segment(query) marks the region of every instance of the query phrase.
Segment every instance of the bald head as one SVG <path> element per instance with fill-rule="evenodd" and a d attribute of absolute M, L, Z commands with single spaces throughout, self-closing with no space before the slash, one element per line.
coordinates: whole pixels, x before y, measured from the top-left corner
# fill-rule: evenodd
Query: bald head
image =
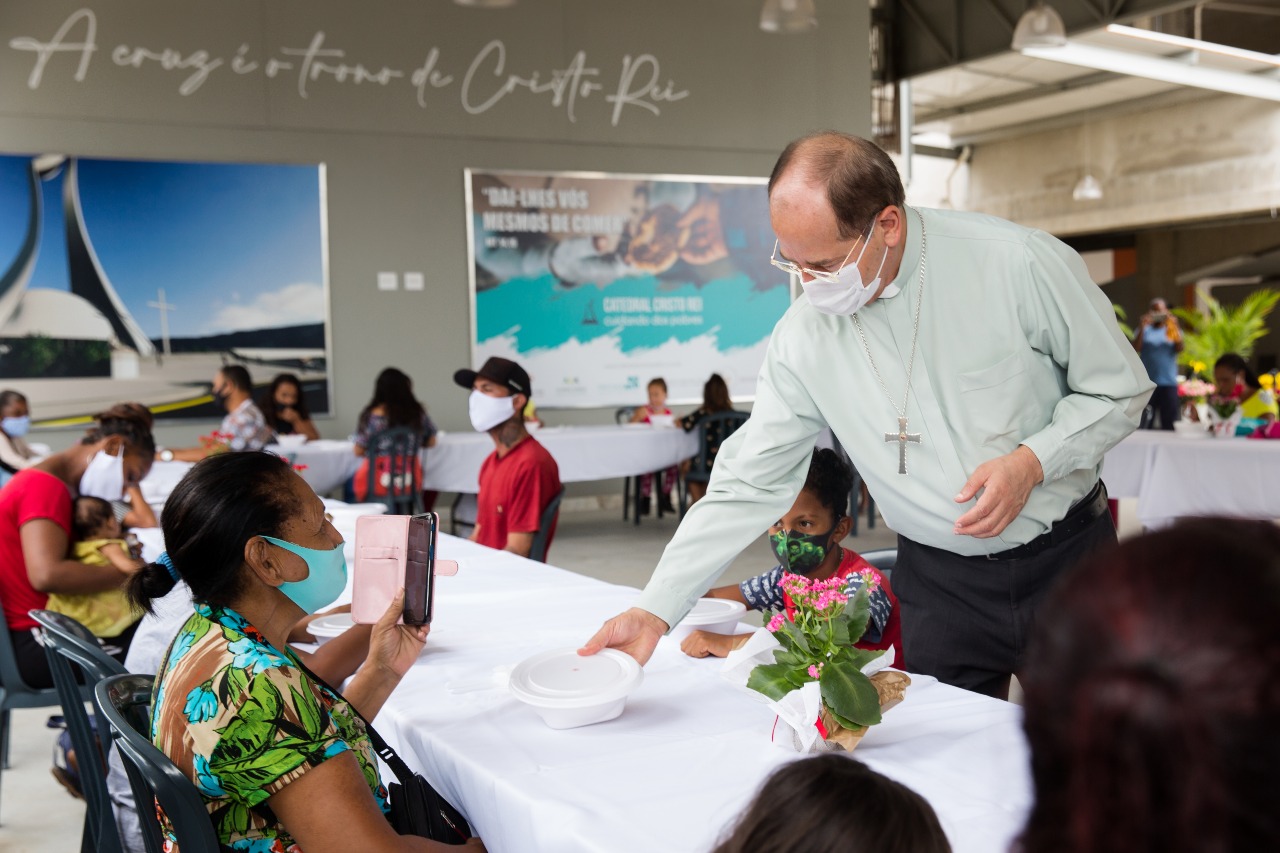
<path fill-rule="evenodd" d="M 840 238 L 848 239 L 865 231 L 874 216 L 888 206 L 905 206 L 905 195 L 896 167 L 885 152 L 869 140 L 836 131 L 823 131 L 804 136 L 787 145 L 775 165 L 768 186 L 771 203 L 787 203 L 789 198 L 817 190 L 824 192 L 835 218 Z"/>

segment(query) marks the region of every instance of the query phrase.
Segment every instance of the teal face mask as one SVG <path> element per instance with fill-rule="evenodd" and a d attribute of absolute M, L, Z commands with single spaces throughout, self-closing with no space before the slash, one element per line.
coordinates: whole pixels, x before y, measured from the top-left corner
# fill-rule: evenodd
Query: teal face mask
<path fill-rule="evenodd" d="M 280 590 L 310 615 L 335 602 L 347 585 L 347 568 L 342 545 L 328 550 L 311 549 L 270 536 L 261 536 L 268 542 L 298 555 L 304 559 L 308 568 L 308 576 L 300 581 L 281 584 Z"/>
<path fill-rule="evenodd" d="M 800 535 L 785 529 L 770 535 L 770 539 L 774 553 L 783 568 L 796 574 L 807 575 L 817 569 L 826 558 L 828 551 L 828 541 L 835 527 L 825 533 L 819 534 Z"/>

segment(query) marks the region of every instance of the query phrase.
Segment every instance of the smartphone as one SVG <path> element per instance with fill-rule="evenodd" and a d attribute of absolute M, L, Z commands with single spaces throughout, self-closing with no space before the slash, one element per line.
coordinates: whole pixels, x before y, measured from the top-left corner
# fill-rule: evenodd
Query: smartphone
<path fill-rule="evenodd" d="M 433 612 L 434 582 L 434 570 L 438 522 L 438 517 L 434 512 L 410 516 L 407 534 L 404 582 L 405 596 L 402 621 L 408 625 L 430 624 Z"/>
<path fill-rule="evenodd" d="M 417 516 L 397 515 L 378 515 L 362 516 L 356 519 L 352 604 L 352 620 L 359 624 L 373 624 L 381 618 L 402 587 L 406 592 L 400 623 L 413 625 L 430 624 L 434 612 L 435 576 L 456 574 L 459 566 L 455 561 L 437 559 L 438 516 L 432 513 Z"/>

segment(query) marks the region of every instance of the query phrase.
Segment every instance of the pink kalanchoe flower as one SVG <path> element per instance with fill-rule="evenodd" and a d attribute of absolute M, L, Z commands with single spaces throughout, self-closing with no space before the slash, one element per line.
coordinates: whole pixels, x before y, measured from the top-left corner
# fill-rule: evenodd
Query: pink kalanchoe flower
<path fill-rule="evenodd" d="M 818 667 L 814 665 L 810 665 L 808 669 L 808 673 L 811 678 L 818 679 L 820 675 L 820 671 Z"/>
<path fill-rule="evenodd" d="M 767 629 L 771 632 L 777 632 L 781 627 L 785 618 L 784 614 L 778 613 L 772 617 L 767 626 Z"/>

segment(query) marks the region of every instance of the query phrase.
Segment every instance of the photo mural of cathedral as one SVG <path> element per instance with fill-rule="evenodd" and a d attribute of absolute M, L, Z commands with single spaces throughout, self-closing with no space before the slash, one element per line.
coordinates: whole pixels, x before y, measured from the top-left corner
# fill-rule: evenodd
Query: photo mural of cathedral
<path fill-rule="evenodd" d="M 17 388 L 29 398 L 36 423 L 78 425 L 94 412 L 123 398 L 144 401 L 160 418 L 216 416 L 208 392 L 209 379 L 222 364 L 241 363 L 261 385 L 283 369 L 299 374 L 313 412 L 328 411 L 327 294 L 322 197 L 322 166 L 148 162 L 38 155 L 0 157 L 0 386 Z"/>

